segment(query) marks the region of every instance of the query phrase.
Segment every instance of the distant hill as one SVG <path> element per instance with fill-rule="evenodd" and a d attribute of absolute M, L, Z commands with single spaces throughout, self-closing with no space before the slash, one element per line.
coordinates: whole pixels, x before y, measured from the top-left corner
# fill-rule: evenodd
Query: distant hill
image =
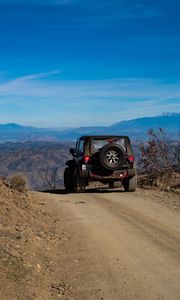
<path fill-rule="evenodd" d="M 149 128 L 158 128 L 160 127 L 164 129 L 175 138 L 176 137 L 177 137 L 180 131 L 180 114 L 176 113 L 172 113 L 174 114 L 165 114 L 160 116 L 152 117 L 148 117 L 140 118 L 128 121 L 123 121 L 110 126 L 111 130 L 113 130 L 115 134 L 120 131 L 125 132 L 123 133 L 133 137 L 138 138 L 144 137 L 146 133 Z"/>
<path fill-rule="evenodd" d="M 65 161 L 70 157 L 69 152 L 69 148 L 75 146 L 71 143 L 43 142 L 15 142 L 0 143 L 0 176 L 10 177 L 14 174 L 22 174 L 27 177 L 30 189 L 40 190 L 46 188 L 48 189 L 49 187 L 47 183 L 46 176 L 51 177 L 52 173 L 55 169 L 57 173 L 56 176 L 58 184 L 63 184 L 63 173 L 65 165 Z"/>
<path fill-rule="evenodd" d="M 175 139 L 178 137 L 180 130 L 180 113 L 174 113 L 170 114 L 164 114 L 159 116 L 153 117 L 147 117 L 141 118 L 125 121 L 121 121 L 112 125 L 107 127 L 103 126 L 95 127 L 83 127 L 68 129 L 56 129 L 38 128 L 27 126 L 22 126 L 14 123 L 10 124 L 0 125 L 0 142 L 5 142 L 10 141 L 14 142 L 21 141 L 49 141 L 53 142 L 58 141 L 71 141 L 82 135 L 111 134 L 128 135 L 134 139 L 143 139 L 146 137 L 146 133 L 149 128 L 156 128 L 160 127 L 166 129 L 169 134 Z"/>

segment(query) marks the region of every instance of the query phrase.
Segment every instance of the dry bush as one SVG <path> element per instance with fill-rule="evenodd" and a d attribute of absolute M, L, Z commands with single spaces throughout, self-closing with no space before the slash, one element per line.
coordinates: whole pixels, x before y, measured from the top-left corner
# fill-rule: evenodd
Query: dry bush
<path fill-rule="evenodd" d="M 20 192 L 24 192 L 26 190 L 27 186 L 27 180 L 25 176 L 24 178 L 24 176 L 20 174 L 15 174 L 17 175 L 12 176 L 10 180 L 10 186 L 11 188 Z"/>
<path fill-rule="evenodd" d="M 57 167 L 52 168 L 48 167 L 47 167 L 43 173 L 42 172 L 41 176 L 43 183 L 43 185 L 44 189 L 49 190 L 56 190 L 59 185 L 60 181 L 59 174 L 59 168 Z"/>
<path fill-rule="evenodd" d="M 165 130 L 161 128 L 157 129 L 159 130 L 149 129 L 147 133 L 148 135 L 148 141 L 145 143 L 140 145 L 141 156 L 140 161 L 140 166 L 144 173 L 149 174 L 156 176 L 159 174 L 163 174 L 164 172 L 169 173 L 173 171 L 180 171 L 180 141 L 174 141 L 168 138 L 167 134 Z"/>

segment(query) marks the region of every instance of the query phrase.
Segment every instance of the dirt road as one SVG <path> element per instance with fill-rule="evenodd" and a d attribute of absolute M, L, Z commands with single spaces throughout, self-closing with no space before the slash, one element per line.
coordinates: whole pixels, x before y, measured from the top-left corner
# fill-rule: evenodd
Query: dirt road
<path fill-rule="evenodd" d="M 129 299 L 180 299 L 180 215 L 179 210 L 170 209 L 160 204 L 158 200 L 159 194 L 154 199 L 149 192 L 126 193 L 116 190 L 112 191 L 102 190 L 98 192 L 92 191 L 81 194 L 56 195 L 50 194 L 39 194 L 45 201 L 45 208 L 59 217 L 59 225 L 60 231 L 64 238 L 59 249 L 59 254 L 56 265 L 58 269 L 56 277 L 56 283 L 52 288 L 51 298 L 57 300 L 59 296 L 63 299 L 91 300 L 96 299 L 112 300 Z M 60 292 L 62 288 L 65 292 Z"/>

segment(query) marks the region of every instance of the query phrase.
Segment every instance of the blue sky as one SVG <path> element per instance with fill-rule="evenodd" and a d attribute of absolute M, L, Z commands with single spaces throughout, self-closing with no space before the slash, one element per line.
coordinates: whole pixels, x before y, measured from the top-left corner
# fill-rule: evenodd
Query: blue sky
<path fill-rule="evenodd" d="M 157 115 L 166 112 L 180 112 L 180 0 L 172 0 L 74 0 L 0 0 L 0 123 L 14 122 L 22 124 L 43 127 L 67 127 L 86 125 L 108 125 L 122 120 L 140 117 Z"/>

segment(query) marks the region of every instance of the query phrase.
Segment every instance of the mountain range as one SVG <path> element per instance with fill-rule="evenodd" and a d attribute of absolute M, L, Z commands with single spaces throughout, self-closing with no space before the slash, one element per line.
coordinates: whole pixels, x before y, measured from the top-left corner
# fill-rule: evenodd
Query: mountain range
<path fill-rule="evenodd" d="M 162 128 L 166 130 L 169 134 L 169 135 L 175 139 L 178 138 L 180 130 L 180 113 L 169 113 L 158 116 L 152 117 L 146 117 L 125 121 L 121 121 L 110 126 L 102 126 L 86 127 L 57 129 L 45 128 L 39 128 L 28 126 L 23 126 L 13 123 L 0 125 L 0 142 L 5 142 L 9 141 L 13 142 L 36 141 L 49 141 L 53 142 L 60 141 L 73 141 L 78 137 L 82 135 L 112 134 L 117 135 L 127 135 L 134 139 L 141 140 L 146 138 L 146 133 L 149 128 Z"/>

